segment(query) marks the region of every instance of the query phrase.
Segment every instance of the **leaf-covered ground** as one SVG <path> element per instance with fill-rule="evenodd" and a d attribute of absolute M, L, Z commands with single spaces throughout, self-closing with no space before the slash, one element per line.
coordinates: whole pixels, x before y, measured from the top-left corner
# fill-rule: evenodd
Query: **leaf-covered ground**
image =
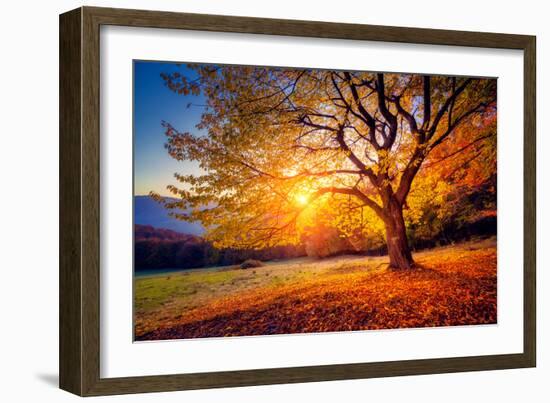
<path fill-rule="evenodd" d="M 318 332 L 486 324 L 496 323 L 497 311 L 496 242 L 492 239 L 435 249 L 413 255 L 419 267 L 410 271 L 396 271 L 387 268 L 387 257 L 366 257 L 348 256 L 316 261 L 301 259 L 246 270 L 234 268 L 185 272 L 137 278 L 135 284 L 135 340 L 151 340 Z"/>

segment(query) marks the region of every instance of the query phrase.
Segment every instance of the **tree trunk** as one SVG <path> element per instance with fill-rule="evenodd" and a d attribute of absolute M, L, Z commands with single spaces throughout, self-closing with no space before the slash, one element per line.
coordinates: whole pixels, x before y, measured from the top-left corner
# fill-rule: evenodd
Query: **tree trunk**
<path fill-rule="evenodd" d="M 414 263 L 407 238 L 402 206 L 395 201 L 391 201 L 387 209 L 387 217 L 385 221 L 386 237 L 389 258 L 390 260 L 390 267 L 400 269 L 411 269 Z"/>

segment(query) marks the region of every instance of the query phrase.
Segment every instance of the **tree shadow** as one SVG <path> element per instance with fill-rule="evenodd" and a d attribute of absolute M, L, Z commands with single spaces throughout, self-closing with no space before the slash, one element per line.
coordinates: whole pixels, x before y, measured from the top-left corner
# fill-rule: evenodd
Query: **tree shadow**
<path fill-rule="evenodd" d="M 35 374 L 36 378 L 48 385 L 53 387 L 58 388 L 59 384 L 59 375 L 56 373 L 38 373 L 40 374 Z"/>
<path fill-rule="evenodd" d="M 413 265 L 410 269 L 406 269 L 396 268 L 388 265 L 387 269 L 396 273 L 424 274 L 436 277 L 444 278 L 445 277 L 449 277 L 449 273 L 442 273 L 442 272 L 424 264 L 425 263 L 420 263 L 415 261 Z"/>

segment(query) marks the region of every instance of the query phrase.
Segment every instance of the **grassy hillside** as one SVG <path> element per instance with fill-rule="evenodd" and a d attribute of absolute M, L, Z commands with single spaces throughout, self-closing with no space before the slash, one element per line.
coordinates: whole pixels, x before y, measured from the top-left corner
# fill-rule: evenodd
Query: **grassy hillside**
<path fill-rule="evenodd" d="M 188 338 L 335 331 L 496 323 L 496 243 L 495 238 L 434 249 L 414 254 L 418 269 L 411 271 L 396 271 L 387 269 L 387 257 L 344 256 L 319 260 L 306 258 L 290 260 L 253 269 L 231 267 L 135 278 L 135 332 L 137 340 L 154 340 Z"/>

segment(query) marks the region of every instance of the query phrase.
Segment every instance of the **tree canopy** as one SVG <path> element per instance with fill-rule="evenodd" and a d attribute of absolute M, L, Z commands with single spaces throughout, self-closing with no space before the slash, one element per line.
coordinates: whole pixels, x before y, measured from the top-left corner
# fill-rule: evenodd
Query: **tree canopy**
<path fill-rule="evenodd" d="M 207 229 L 206 237 L 219 247 L 259 248 L 300 243 L 305 235 L 323 226 L 337 229 L 341 237 L 360 238 L 368 234 L 385 236 L 393 266 L 408 267 L 412 264 L 404 227 L 421 225 L 428 215 L 444 216 L 469 207 L 464 205 L 464 196 L 483 190 L 494 196 L 496 189 L 496 79 L 408 74 L 235 66 L 190 65 L 196 74 L 192 77 L 177 73 L 162 75 L 168 88 L 180 94 L 204 94 L 207 104 L 197 132 L 181 132 L 168 122 L 164 122 L 167 152 L 175 159 L 198 161 L 204 175 L 175 175 L 181 185 L 168 187 L 177 200 L 164 202 L 178 219 L 200 221 Z M 495 198 L 489 198 L 488 205 L 494 209 Z"/>

